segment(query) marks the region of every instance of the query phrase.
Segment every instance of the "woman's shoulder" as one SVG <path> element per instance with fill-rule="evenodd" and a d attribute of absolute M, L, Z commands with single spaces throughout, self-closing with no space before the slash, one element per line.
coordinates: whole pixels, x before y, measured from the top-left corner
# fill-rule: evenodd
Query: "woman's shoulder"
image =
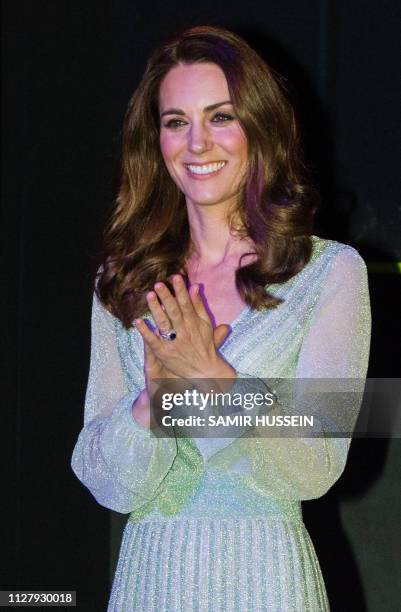
<path fill-rule="evenodd" d="M 321 265 L 350 266 L 359 266 L 366 267 L 364 260 L 356 248 L 348 244 L 334 240 L 320 237 L 316 235 L 311 236 L 313 246 L 311 258 L 309 263 L 320 260 Z"/>
<path fill-rule="evenodd" d="M 347 272 L 366 267 L 364 261 L 356 249 L 350 245 L 315 235 L 311 235 L 312 251 L 310 258 L 300 271 L 288 280 L 281 283 L 270 284 L 266 286 L 270 293 L 283 297 L 291 293 L 295 293 L 299 290 L 304 293 L 306 286 L 311 290 L 315 291 L 333 276 L 344 276 Z"/>
<path fill-rule="evenodd" d="M 367 284 L 367 267 L 364 260 L 356 248 L 350 245 L 334 240 L 322 238 L 313 234 L 312 238 L 313 244 L 312 257 L 306 266 L 305 275 L 316 281 L 316 287 L 320 286 L 320 291 L 327 290 L 337 289 L 341 287 L 348 288 L 354 285 Z M 309 285 L 313 286 L 312 281 Z"/>

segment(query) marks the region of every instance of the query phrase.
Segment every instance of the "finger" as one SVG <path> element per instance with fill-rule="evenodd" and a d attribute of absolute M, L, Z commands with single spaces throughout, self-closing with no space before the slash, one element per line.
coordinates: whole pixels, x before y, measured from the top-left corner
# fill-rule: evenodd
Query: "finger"
<path fill-rule="evenodd" d="M 157 383 L 160 379 L 161 373 L 159 360 L 147 342 L 144 339 L 144 364 L 145 378 L 147 385 L 150 385 L 149 390 L 151 387 L 152 383 Z"/>
<path fill-rule="evenodd" d="M 172 280 L 176 298 L 182 313 L 186 321 L 187 322 L 192 320 L 195 322 L 196 317 L 196 313 L 189 293 L 186 286 L 185 282 L 182 276 L 178 274 L 173 276 Z"/>
<path fill-rule="evenodd" d="M 154 320 L 157 328 L 162 332 L 167 332 L 171 330 L 173 326 L 165 311 L 162 307 L 155 292 L 152 291 L 147 293 L 146 297 L 148 305 Z"/>
<path fill-rule="evenodd" d="M 153 351 L 150 347 L 148 343 L 144 339 L 144 349 L 145 363 L 149 366 L 151 367 L 156 363 L 157 359 L 154 352 Z"/>
<path fill-rule="evenodd" d="M 231 330 L 230 331 L 230 326 L 226 324 L 221 324 L 214 328 L 213 333 L 215 348 L 219 348 L 224 341 Z"/>
<path fill-rule="evenodd" d="M 207 322 L 211 324 L 211 319 L 205 307 L 202 297 L 200 293 L 200 288 L 198 284 L 195 284 L 190 287 L 190 295 L 193 306 L 196 313 L 200 318 Z"/>
<path fill-rule="evenodd" d="M 136 326 L 142 337 L 144 341 L 148 343 L 150 348 L 155 352 L 161 349 L 162 344 L 162 340 L 153 332 L 149 328 L 146 324 L 142 319 L 136 319 L 135 322 Z"/>
<path fill-rule="evenodd" d="M 157 282 L 154 287 L 156 292 L 158 296 L 165 308 L 167 315 L 171 322 L 174 329 L 182 327 L 183 321 L 183 316 L 179 305 L 175 297 L 171 293 L 166 285 L 161 282 Z"/>

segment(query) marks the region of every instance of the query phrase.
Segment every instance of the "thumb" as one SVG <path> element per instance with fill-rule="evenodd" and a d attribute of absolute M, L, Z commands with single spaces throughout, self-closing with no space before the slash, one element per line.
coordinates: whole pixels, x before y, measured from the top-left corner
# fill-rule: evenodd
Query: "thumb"
<path fill-rule="evenodd" d="M 150 366 L 153 366 L 156 360 L 156 358 L 154 353 L 151 348 L 145 340 L 144 339 L 143 345 L 144 343 L 144 349 L 145 365 L 146 363 Z"/>
<path fill-rule="evenodd" d="M 219 348 L 220 346 L 226 338 L 231 329 L 229 325 L 225 324 L 221 324 L 219 325 L 213 329 L 213 332 L 215 348 Z"/>

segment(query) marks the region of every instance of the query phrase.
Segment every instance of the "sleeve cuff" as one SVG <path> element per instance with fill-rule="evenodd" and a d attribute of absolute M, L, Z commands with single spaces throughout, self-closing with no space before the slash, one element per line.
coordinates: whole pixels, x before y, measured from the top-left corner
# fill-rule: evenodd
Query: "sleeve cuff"
<path fill-rule="evenodd" d="M 139 393 L 132 392 L 121 399 L 106 422 L 101 434 L 99 442 L 99 447 L 105 461 L 113 473 L 115 473 L 119 480 L 131 489 L 138 489 L 148 480 L 149 472 L 153 472 L 151 476 L 157 480 L 156 475 L 162 477 L 168 470 L 176 456 L 177 448 L 175 438 L 160 438 L 155 436 L 151 430 L 139 424 L 132 415 L 132 404 Z"/>

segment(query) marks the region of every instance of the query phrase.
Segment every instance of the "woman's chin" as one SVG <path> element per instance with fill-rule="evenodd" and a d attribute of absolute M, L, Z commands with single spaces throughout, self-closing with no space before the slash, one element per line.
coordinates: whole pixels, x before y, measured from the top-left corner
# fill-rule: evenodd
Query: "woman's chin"
<path fill-rule="evenodd" d="M 232 203 L 234 196 L 230 196 L 226 197 L 222 196 L 221 197 L 211 196 L 196 197 L 187 195 L 186 197 L 186 201 L 188 205 L 197 207 L 201 208 L 218 207 L 228 207 Z"/>

